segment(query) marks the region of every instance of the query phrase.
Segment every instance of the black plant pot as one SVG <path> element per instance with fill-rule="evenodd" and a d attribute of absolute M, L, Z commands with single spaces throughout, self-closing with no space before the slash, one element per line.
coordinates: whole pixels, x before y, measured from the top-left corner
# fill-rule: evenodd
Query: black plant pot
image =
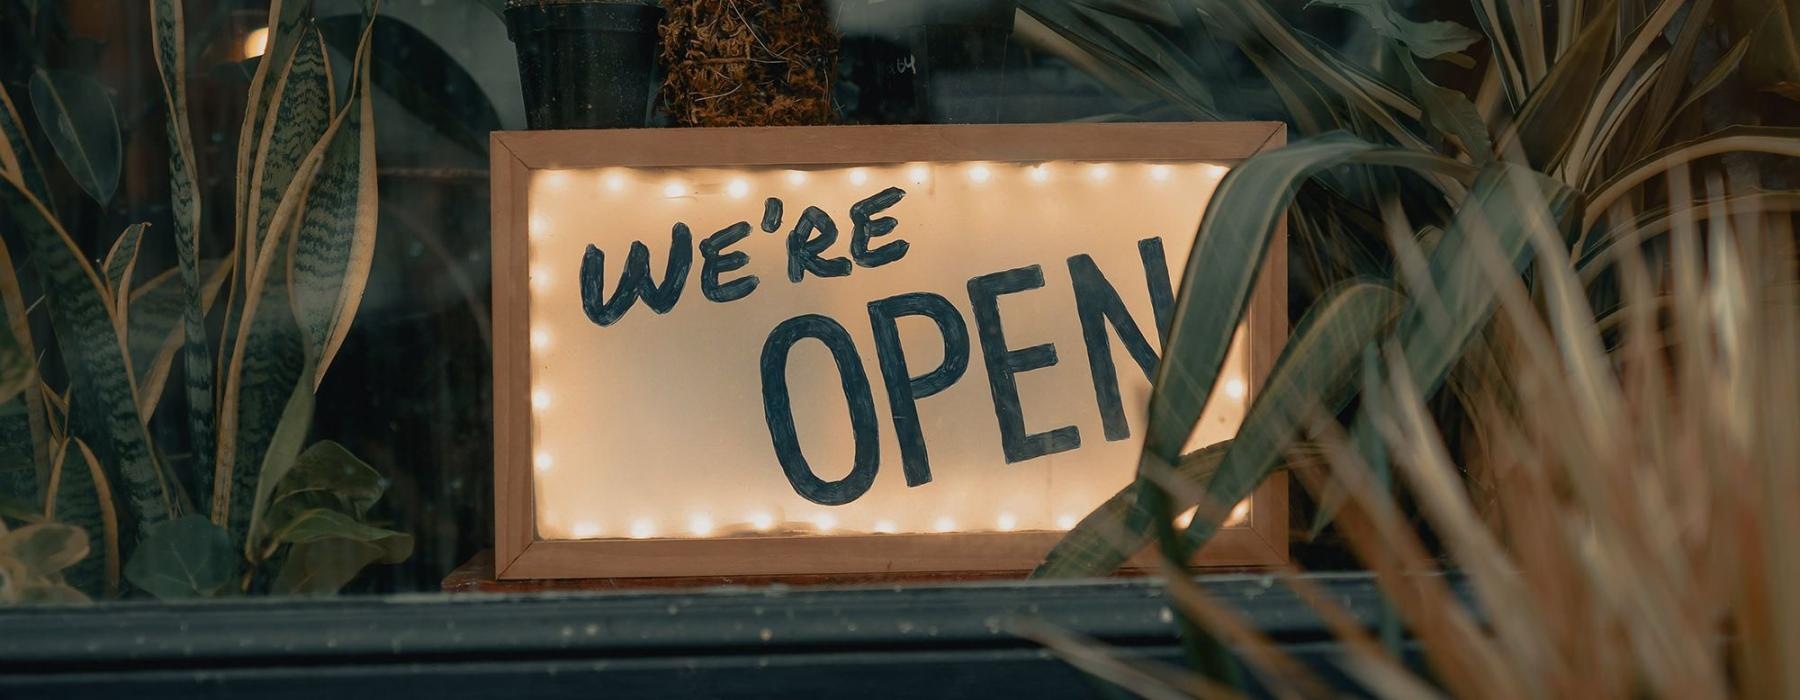
<path fill-rule="evenodd" d="M 505 12 L 510 36 L 516 47 L 528 127 L 534 129 L 621 128 L 646 126 L 654 88 L 653 76 L 661 7 L 631 0 L 511 0 Z"/>
<path fill-rule="evenodd" d="M 894 28 L 909 55 L 884 60 L 882 83 L 912 82 L 913 110 L 910 121 L 933 123 L 992 123 L 998 121 L 1004 92 L 1003 69 L 1017 6 L 1016 0 L 941 0 L 934 2 L 894 2 L 890 0 L 852 0 L 843 11 L 860 13 L 863 26 Z"/>

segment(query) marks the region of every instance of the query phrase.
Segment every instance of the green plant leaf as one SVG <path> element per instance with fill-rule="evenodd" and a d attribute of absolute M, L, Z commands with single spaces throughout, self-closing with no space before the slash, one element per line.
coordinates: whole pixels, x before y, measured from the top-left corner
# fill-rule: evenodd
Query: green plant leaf
<path fill-rule="evenodd" d="M 172 214 L 178 263 L 186 301 L 183 313 L 183 373 L 190 446 L 194 455 L 195 485 L 200 497 L 212 489 L 216 426 L 214 385 L 215 370 L 209 347 L 199 246 L 203 210 L 195 170 L 196 161 L 187 112 L 184 4 L 179 0 L 150 0 L 150 10 L 153 33 L 152 49 L 156 58 L 167 115 L 165 122 L 171 153 L 169 160 Z M 248 187 L 246 148 L 240 144 L 237 163 L 238 211 L 242 211 L 242 192 Z M 271 0 L 270 16 L 285 18 L 281 0 Z M 253 86 L 251 108 L 259 107 Z M 257 112 L 252 108 L 245 121 L 253 121 Z M 268 61 L 259 65 L 259 80 Z"/>
<path fill-rule="evenodd" d="M 147 528 L 145 539 L 139 543 L 125 568 L 125 577 L 133 584 L 162 600 L 215 597 L 227 591 L 239 576 L 241 561 L 227 532 L 203 516 L 194 514 L 155 524 Z"/>
<path fill-rule="evenodd" d="M 122 163 L 122 147 L 118 125 L 111 101 L 103 87 L 88 76 L 70 71 L 39 71 L 32 75 L 29 86 L 33 109 L 57 154 L 72 177 L 81 188 L 102 205 L 108 204 L 116 190 Z"/>
<path fill-rule="evenodd" d="M 16 107 L 4 86 L 0 86 L 0 179 L 9 180 L 31 192 L 53 212 L 55 207 L 50 206 L 51 198 L 43 173 Z"/>
<path fill-rule="evenodd" d="M 135 375 L 139 383 L 139 410 L 147 420 L 154 415 L 176 356 L 185 345 L 185 317 L 188 307 L 185 287 L 177 277 L 179 270 L 172 269 L 151 279 L 130 293 L 130 312 L 127 325 L 127 343 Z M 201 273 L 204 280 L 200 302 L 202 315 L 209 313 L 230 271 L 227 259 L 201 261 Z"/>
<path fill-rule="evenodd" d="M 40 577 L 56 574 L 84 559 L 89 554 L 89 539 L 87 533 L 78 527 L 62 523 L 38 523 L 17 528 L 0 539 L 0 557 L 9 556 L 19 561 L 32 573 Z"/>
<path fill-rule="evenodd" d="M 1086 516 L 1061 538 L 1032 573 L 1031 578 L 1074 578 L 1103 576 L 1115 571 L 1151 541 L 1151 514 L 1139 498 L 1140 487 L 1135 483 L 1128 485 Z M 1175 477 L 1197 489 L 1202 487 L 1216 470 L 1232 442 L 1226 441 L 1206 447 L 1184 456 L 1175 469 Z"/>
<path fill-rule="evenodd" d="M 332 119 L 335 102 L 333 79 L 323 43 L 317 30 L 308 27 L 301 29 L 298 46 L 275 79 L 265 124 L 260 129 L 261 138 L 251 170 L 252 196 L 248 199 L 250 225 L 244 241 L 246 260 L 256 260 L 263 246 L 269 243 L 269 224 L 303 160 L 325 133 Z"/>
<path fill-rule="evenodd" d="M 1378 35 L 1397 42 L 1419 58 L 1432 59 L 1446 58 L 1472 46 L 1482 38 L 1480 34 L 1458 23 L 1447 21 L 1416 22 L 1408 19 L 1396 10 L 1389 0 L 1311 0 L 1307 6 L 1323 5 L 1345 9 L 1362 17 Z"/>
<path fill-rule="evenodd" d="M 368 565 L 375 563 L 398 563 L 410 556 L 414 545 L 413 536 L 364 524 L 347 514 L 328 508 L 319 508 L 299 512 L 275 534 L 276 541 L 293 544 L 271 590 L 279 594 L 333 594 Z"/>
<path fill-rule="evenodd" d="M 37 378 L 34 361 L 19 344 L 10 332 L 0 332 L 0 403 L 6 403 L 19 396 L 27 389 L 35 385 Z"/>
<path fill-rule="evenodd" d="M 403 21 L 379 15 L 375 18 L 370 53 L 370 78 L 374 87 L 389 95 L 411 115 L 426 123 L 452 142 L 477 155 L 485 155 L 488 150 L 488 133 L 502 128 L 497 113 L 477 81 L 453 58 L 427 35 Z M 355 55 L 364 27 L 359 16 L 340 15 L 319 19 L 318 26 L 328 44 L 346 56 Z M 493 0 L 492 4 L 502 4 L 502 0 Z"/>
<path fill-rule="evenodd" d="M 1582 27 L 1570 46 L 1550 69 L 1547 75 L 1524 100 L 1513 123 L 1498 141 L 1499 152 L 1511 154 L 1514 148 L 1521 149 L 1528 164 L 1547 172 L 1564 158 L 1576 134 L 1570 123 L 1572 115 L 1581 113 L 1585 109 L 1607 68 L 1608 49 L 1612 41 L 1611 23 L 1604 19 L 1611 15 L 1617 0 L 1607 0 L 1595 18 Z"/>
<path fill-rule="evenodd" d="M 288 474 L 299 462 L 302 446 L 310 428 L 314 407 L 314 396 L 307 378 L 308 374 L 303 371 L 296 374 L 294 387 L 263 457 L 257 480 L 244 543 L 246 556 L 256 562 L 262 549 L 262 534 L 272 529 L 268 526 L 266 512 L 272 495 Z"/>
<path fill-rule="evenodd" d="M 0 333 L 7 337 L 0 342 L 11 346 L 16 355 L 12 362 L 22 361 L 31 363 L 33 369 L 16 401 L 0 400 L 0 439 L 0 468 L 0 492 L 11 491 L 41 502 L 41 492 L 48 480 L 50 438 L 42 398 L 35 386 L 39 380 L 35 368 L 38 356 L 31 333 L 31 325 L 23 292 L 10 250 L 4 240 L 0 240 L 0 317 L 5 319 Z M 17 366 L 7 365 L 15 372 Z M 11 180 L 16 187 L 18 180 Z"/>
<path fill-rule="evenodd" d="M 1402 56 L 1399 61 L 1407 71 L 1414 95 L 1419 100 L 1429 124 L 1442 133 L 1454 136 L 1476 165 L 1485 165 L 1494 159 L 1493 144 L 1483 119 L 1473 103 L 1461 92 L 1439 86 L 1426 77 L 1411 58 Z"/>
<path fill-rule="evenodd" d="M 356 55 L 353 94 L 340 119 L 342 123 L 325 137 L 326 149 L 316 175 L 304 191 L 304 208 L 289 248 L 287 277 L 289 300 L 306 344 L 307 361 L 312 365 L 312 387 L 317 388 L 346 337 L 363 295 L 373 258 L 379 202 L 377 187 L 373 100 L 370 94 L 371 42 L 376 24 L 372 23 L 364 31 Z"/>
<path fill-rule="evenodd" d="M 124 487 L 124 501 L 131 515 L 126 523 L 156 523 L 179 513 L 180 504 L 153 450 L 143 421 L 137 409 L 136 386 L 102 281 L 73 242 L 37 200 L 12 182 L 0 183 L 0 209 L 8 213 L 13 226 L 29 243 L 48 301 L 50 318 L 71 384 L 69 431 L 97 451 L 103 463 L 119 475 L 113 480 Z M 134 533 L 126 532 L 122 539 L 135 540 Z"/>
<path fill-rule="evenodd" d="M 1581 214 L 1575 193 L 1561 184 L 1519 165 L 1497 162 L 1485 168 L 1431 256 L 1429 266 L 1434 294 L 1414 298 L 1395 329 L 1395 339 L 1403 350 L 1411 380 L 1427 396 L 1435 394 L 1469 342 L 1485 325 L 1495 306 L 1496 287 L 1481 268 L 1480 255 L 1497 254 L 1512 262 L 1516 270 L 1523 271 L 1532 259 L 1529 237 L 1534 226 L 1548 226 L 1562 232 L 1572 231 Z M 1340 490 L 1332 490 L 1321 496 L 1313 527 L 1315 534 L 1334 518 L 1346 495 Z M 1380 441 L 1367 435 L 1373 428 L 1365 415 L 1359 414 L 1352 427 L 1352 443 L 1365 448 Z"/>
<path fill-rule="evenodd" d="M 119 586 L 119 521 L 111 483 L 98 459 L 83 441 L 75 439 L 61 449 L 52 463 L 51 483 L 48 489 L 46 513 L 56 521 L 76 526 L 99 538 L 102 556 L 86 559 L 65 574 L 70 584 L 92 595 L 117 593 Z"/>

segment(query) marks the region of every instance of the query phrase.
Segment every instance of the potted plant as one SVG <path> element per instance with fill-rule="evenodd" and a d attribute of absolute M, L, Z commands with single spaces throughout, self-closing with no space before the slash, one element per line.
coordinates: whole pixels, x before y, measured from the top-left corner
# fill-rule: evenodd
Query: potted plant
<path fill-rule="evenodd" d="M 649 112 L 658 22 L 664 11 L 652 0 L 509 0 L 504 11 L 510 37 L 516 47 L 528 127 L 534 129 L 619 128 L 645 126 Z"/>
<path fill-rule="evenodd" d="M 896 38 L 908 53 L 885 62 L 880 68 L 882 83 L 912 83 L 914 100 L 911 121 L 927 123 L 991 123 L 998 120 L 998 110 L 1004 86 L 1002 70 L 1018 4 L 1015 0 L 979 0 L 931 3 L 878 0 L 850 0 L 841 6 L 845 25 Z"/>
<path fill-rule="evenodd" d="M 792 126 L 830 124 L 835 118 L 832 96 L 839 41 L 824 0 L 728 3 L 711 0 L 671 0 L 661 29 L 663 65 L 667 73 L 662 92 L 664 104 L 677 123 L 688 126 Z"/>

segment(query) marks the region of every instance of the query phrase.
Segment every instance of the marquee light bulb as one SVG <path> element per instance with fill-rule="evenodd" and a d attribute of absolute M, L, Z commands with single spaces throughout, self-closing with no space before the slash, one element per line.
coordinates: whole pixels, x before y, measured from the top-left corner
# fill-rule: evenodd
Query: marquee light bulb
<path fill-rule="evenodd" d="M 690 517 L 688 525 L 690 533 L 696 536 L 703 537 L 710 535 L 714 528 L 714 523 L 710 516 L 704 513 L 697 513 Z"/>
<path fill-rule="evenodd" d="M 542 176 L 542 181 L 545 187 L 552 190 L 565 190 L 570 183 L 571 177 L 569 173 L 565 171 L 545 171 Z"/>
<path fill-rule="evenodd" d="M 1227 396 L 1235 400 L 1241 400 L 1245 398 L 1247 394 L 1247 383 L 1241 378 L 1233 377 L 1226 381 L 1223 388 Z"/>
<path fill-rule="evenodd" d="M 908 179 L 915 184 L 921 184 L 928 178 L 928 170 L 922 165 L 915 165 L 908 169 Z"/>
<path fill-rule="evenodd" d="M 572 529 L 573 535 L 578 539 L 587 539 L 595 537 L 599 535 L 601 530 L 600 526 L 596 523 L 589 521 L 585 521 L 576 524 Z"/>
<path fill-rule="evenodd" d="M 969 169 L 968 174 L 971 181 L 979 184 L 987 182 L 993 176 L 991 171 L 986 165 L 975 165 Z"/>
<path fill-rule="evenodd" d="M 802 171 L 794 170 L 788 172 L 787 177 L 788 183 L 793 186 L 799 186 L 805 183 L 807 179 L 807 174 Z"/>
<path fill-rule="evenodd" d="M 1049 177 L 1049 170 L 1047 165 L 1043 164 L 1033 166 L 1029 170 L 1029 176 L 1032 181 L 1038 183 L 1043 183 L 1048 181 Z"/>
<path fill-rule="evenodd" d="M 1151 177 L 1155 180 L 1161 182 L 1168 181 L 1171 176 L 1171 168 L 1167 165 L 1160 164 L 1152 167 L 1150 173 Z"/>
<path fill-rule="evenodd" d="M 641 518 L 633 521 L 630 526 L 629 534 L 634 539 L 646 539 L 655 536 L 655 525 L 648 519 Z"/>
<path fill-rule="evenodd" d="M 859 186 L 864 185 L 867 181 L 869 176 L 867 170 L 863 168 L 854 168 L 849 173 L 849 181 L 854 185 Z"/>
<path fill-rule="evenodd" d="M 773 516 L 766 512 L 758 512 L 750 515 L 748 519 L 753 528 L 758 531 L 767 531 L 773 528 L 774 524 L 774 520 Z"/>
<path fill-rule="evenodd" d="M 539 329 L 532 331 L 530 337 L 531 347 L 539 351 L 549 348 L 550 340 L 548 332 L 544 330 Z"/>
<path fill-rule="evenodd" d="M 878 533 L 889 534 L 895 533 L 897 530 L 896 524 L 891 520 L 884 519 L 876 522 L 873 526 L 873 531 Z"/>
<path fill-rule="evenodd" d="M 749 192 L 749 185 L 744 179 L 735 179 L 728 184 L 727 191 L 730 197 L 740 199 L 746 197 Z"/>
<path fill-rule="evenodd" d="M 616 192 L 620 192 L 624 190 L 626 182 L 625 177 L 622 173 L 615 171 L 607 174 L 604 179 L 604 185 L 609 191 Z"/>
<path fill-rule="evenodd" d="M 534 408 L 541 411 L 549 408 L 551 402 L 551 398 L 548 392 L 543 390 L 533 391 L 531 398 L 532 404 Z"/>
<path fill-rule="evenodd" d="M 1056 524 L 1059 529 L 1066 530 L 1070 530 L 1074 528 L 1078 522 L 1075 516 L 1069 514 L 1065 514 L 1057 517 Z"/>
<path fill-rule="evenodd" d="M 1089 173 L 1090 177 L 1096 181 L 1103 181 L 1109 178 L 1111 173 L 1110 168 L 1105 165 L 1095 165 L 1090 168 Z"/>
<path fill-rule="evenodd" d="M 666 198 L 678 198 L 684 196 L 687 192 L 685 187 L 680 182 L 671 182 L 666 184 L 663 191 Z"/>
<path fill-rule="evenodd" d="M 956 527 L 954 520 L 948 516 L 940 516 L 934 523 L 933 527 L 936 532 L 945 533 L 954 531 Z"/>
<path fill-rule="evenodd" d="M 529 280 L 532 287 L 540 291 L 547 291 L 550 287 L 550 276 L 546 267 L 540 266 L 534 266 L 529 273 Z"/>
<path fill-rule="evenodd" d="M 814 523 L 820 531 L 829 531 L 833 529 L 837 526 L 837 518 L 831 514 L 827 513 L 818 515 L 814 519 Z"/>
<path fill-rule="evenodd" d="M 1224 525 L 1228 527 L 1240 525 L 1247 521 L 1250 513 L 1250 500 L 1246 499 L 1235 505 L 1229 515 Z"/>
<path fill-rule="evenodd" d="M 535 467 L 538 472 L 547 472 L 553 468 L 554 464 L 554 459 L 548 452 L 538 452 L 534 458 L 534 463 Z"/>
<path fill-rule="evenodd" d="M 245 60 L 261 56 L 266 52 L 269 34 L 269 29 L 265 27 L 252 29 L 245 37 L 242 44 L 242 56 Z"/>
<path fill-rule="evenodd" d="M 997 519 L 998 530 L 1010 532 L 1018 528 L 1018 520 L 1016 516 L 1011 513 L 1001 513 Z"/>
<path fill-rule="evenodd" d="M 529 230 L 532 237 L 541 237 L 547 235 L 550 230 L 550 222 L 547 216 L 533 214 L 529 220 Z"/>
<path fill-rule="evenodd" d="M 1175 526 L 1179 528 L 1186 528 L 1191 524 L 1197 513 L 1198 505 L 1188 509 L 1176 517 L 1174 521 Z"/>

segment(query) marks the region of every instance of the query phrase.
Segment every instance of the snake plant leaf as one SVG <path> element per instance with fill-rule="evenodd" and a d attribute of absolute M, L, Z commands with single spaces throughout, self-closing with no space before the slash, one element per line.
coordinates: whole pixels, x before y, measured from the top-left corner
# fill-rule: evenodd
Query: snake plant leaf
<path fill-rule="evenodd" d="M 235 210 L 237 214 L 234 233 L 235 251 L 242 257 L 237 262 L 240 270 L 249 269 L 252 259 L 245 244 L 246 231 L 251 223 L 249 199 L 253 196 L 251 165 L 256 159 L 255 149 L 261 142 L 261 129 L 264 124 L 264 116 L 272 101 L 272 82 L 279 75 L 275 72 L 288 64 L 289 56 L 297 49 L 299 28 L 311 3 L 304 0 L 270 0 L 268 16 L 274 20 L 268 28 L 265 56 L 257 63 L 248 92 L 244 117 L 237 144 Z M 153 0 L 158 5 L 171 4 L 177 25 L 175 32 L 179 33 L 180 8 L 178 0 Z"/>
<path fill-rule="evenodd" d="M 1391 0 L 1311 0 L 1307 6 L 1322 5 L 1340 8 L 1354 13 L 1363 18 L 1378 35 L 1398 43 L 1420 59 L 1444 59 L 1458 54 L 1481 40 L 1481 34 L 1458 23 L 1447 21 L 1416 22 L 1405 17 L 1395 8 Z"/>
<path fill-rule="evenodd" d="M 202 304 L 203 279 L 199 254 L 202 208 L 187 108 L 184 6 L 180 0 L 152 0 L 150 4 L 151 21 L 154 33 L 152 47 L 157 62 L 166 111 L 165 127 L 171 153 L 169 160 L 172 214 L 178 263 L 185 296 L 183 370 L 190 447 L 194 456 L 196 485 L 202 495 L 211 487 L 216 425 L 214 386 L 215 369 L 208 342 L 208 328 Z M 240 188 L 246 187 L 244 152 L 240 148 L 237 180 Z M 280 16 L 281 0 L 273 0 L 270 16 Z"/>
<path fill-rule="evenodd" d="M 191 514 L 150 526 L 125 567 L 125 578 L 134 585 L 161 600 L 173 600 L 216 597 L 226 592 L 238 579 L 241 561 L 227 532 L 201 515 Z"/>
<path fill-rule="evenodd" d="M 244 239 L 244 258 L 255 261 L 268 235 L 269 223 L 303 159 L 324 134 L 331 121 L 335 102 L 333 79 L 325 47 L 316 28 L 301 28 L 298 45 L 274 83 L 265 124 L 260 129 L 260 140 L 251 169 L 252 196 L 248 199 L 250 227 Z"/>
<path fill-rule="evenodd" d="M 17 399 L 11 402 L 0 400 L 0 433 L 11 447 L 9 461 L 0 464 L 0 493 L 32 494 L 34 501 L 47 482 L 50 447 L 49 434 L 41 395 L 34 389 L 38 379 L 35 369 L 38 354 L 33 341 L 25 298 L 11 252 L 4 240 L 0 240 L 0 317 L 5 320 L 3 333 L 11 344 L 25 361 L 32 363 L 33 369 Z M 4 474 L 15 474 L 20 480 L 12 483 Z"/>
<path fill-rule="evenodd" d="M 10 180 L 30 191 L 52 210 L 50 194 L 42 170 L 13 100 L 4 87 L 0 85 L 0 179 Z"/>
<path fill-rule="evenodd" d="M 1551 171 L 1565 156 L 1577 132 L 1569 123 L 1571 114 L 1578 114 L 1585 110 L 1607 68 L 1608 51 L 1613 37 L 1612 26 L 1605 18 L 1610 17 L 1617 0 L 1608 0 L 1592 20 L 1582 27 L 1568 50 L 1558 59 L 1545 78 L 1526 96 L 1513 124 L 1498 141 L 1499 153 L 1511 153 L 1514 148 L 1520 149 L 1527 163 L 1545 172 Z"/>
<path fill-rule="evenodd" d="M 11 181 L 0 184 L 0 209 L 31 247 L 34 262 L 47 295 L 50 319 L 70 382 L 69 432 L 95 449 L 102 462 L 118 475 L 111 480 L 121 485 L 130 523 L 155 523 L 179 514 L 180 503 L 156 456 L 137 406 L 135 385 L 123 338 L 118 334 L 104 285 L 76 245 L 36 199 Z M 135 533 L 127 532 L 123 539 L 135 541 Z"/>
<path fill-rule="evenodd" d="M 373 86 L 390 96 L 409 114 L 421 120 L 452 142 L 477 155 L 486 155 L 488 147 L 488 133 L 502 128 L 497 112 L 477 81 L 451 56 L 427 35 L 403 21 L 385 16 L 374 18 L 373 38 L 370 50 L 370 76 Z M 319 19 L 318 26 L 327 44 L 346 56 L 354 55 L 364 30 L 360 17 L 352 14 Z"/>
<path fill-rule="evenodd" d="M 179 270 L 172 269 L 151 279 L 131 292 L 129 302 L 131 311 L 127 326 L 127 343 L 139 390 L 139 410 L 147 421 L 153 416 L 163 394 L 175 358 L 185 345 L 185 315 L 188 308 L 184 286 L 177 278 Z M 201 316 L 209 313 L 230 272 L 230 260 L 201 260 L 201 273 L 204 279 L 201 297 Z"/>
<path fill-rule="evenodd" d="M 23 394 L 25 390 L 35 385 L 37 379 L 34 360 L 19 344 L 11 332 L 0 332 L 0 404 L 9 403 L 15 398 Z M 30 445 L 29 441 L 23 444 Z"/>
<path fill-rule="evenodd" d="M 102 268 L 104 272 L 106 287 L 115 311 L 116 331 L 123 337 L 128 326 L 131 285 L 144 231 L 149 226 L 145 222 L 129 225 L 119 236 L 103 261 Z"/>
<path fill-rule="evenodd" d="M 306 343 L 307 360 L 312 366 L 312 385 L 316 389 L 343 343 L 362 300 L 373 258 L 379 203 L 376 172 L 374 101 L 370 95 L 371 41 L 376 24 L 371 22 L 365 29 L 356 54 L 353 93 L 339 125 L 324 139 L 328 145 L 315 178 L 305 190 L 304 206 L 288 254 L 289 301 Z"/>
<path fill-rule="evenodd" d="M 1297 424 L 1309 409 L 1340 410 L 1352 397 L 1359 353 L 1389 328 L 1404 302 L 1400 294 L 1388 286 L 1372 280 L 1356 280 L 1332 289 L 1308 310 L 1283 348 L 1266 383 L 1258 393 L 1235 439 L 1186 455 L 1176 469 L 1177 476 L 1223 504 L 1237 503 L 1280 464 L 1284 450 L 1295 441 Z M 1137 483 L 1127 487 L 1075 527 L 1053 550 L 1032 575 L 1036 577 L 1072 577 L 1104 575 L 1113 571 L 1150 542 L 1152 514 L 1139 503 Z M 1184 501 L 1175 504 L 1179 510 L 1196 504 Z"/>
<path fill-rule="evenodd" d="M 1413 299 L 1395 329 L 1395 339 L 1403 350 L 1409 375 L 1425 395 L 1434 395 L 1469 342 L 1486 323 L 1495 306 L 1496 289 L 1492 280 L 1483 273 L 1479 256 L 1490 252 L 1512 262 L 1521 273 L 1533 259 L 1529 238 L 1534 227 L 1548 225 L 1562 232 L 1573 231 L 1581 212 L 1574 192 L 1561 184 L 1519 165 L 1497 162 L 1486 167 L 1430 257 L 1429 268 L 1435 296 Z M 1312 530 L 1316 535 L 1333 519 L 1345 500 L 1345 492 L 1334 488 L 1321 497 Z M 1367 446 L 1378 442 L 1366 434 L 1374 428 L 1365 415 L 1358 415 L 1351 428 L 1352 444 Z M 1550 217 L 1548 224 L 1537 217 Z"/>
<path fill-rule="evenodd" d="M 263 548 L 262 535 L 269 531 L 267 510 L 272 495 L 290 472 L 301 464 L 302 454 L 301 450 L 310 428 L 315 404 L 313 392 L 309 380 L 310 373 L 303 371 L 297 373 L 292 391 L 264 454 L 255 485 L 254 498 L 249 510 L 248 527 L 244 540 L 245 556 L 252 561 L 259 561 Z M 278 525 L 286 520 L 276 520 Z"/>
<path fill-rule="evenodd" d="M 88 76 L 71 71 L 39 71 L 30 78 L 29 89 L 33 110 L 58 156 L 71 176 L 84 191 L 102 205 L 108 204 L 116 190 L 122 165 L 122 147 L 119 129 L 113 106 L 104 87 Z"/>
<path fill-rule="evenodd" d="M 117 538 L 117 517 L 109 482 L 87 459 L 83 449 L 72 440 L 64 443 L 53 458 L 44 511 L 48 518 L 77 527 L 100 536 L 110 536 L 116 545 Z M 92 595 L 117 590 L 117 577 L 109 578 L 104 557 L 90 557 L 65 572 L 65 578 L 74 587 Z"/>
<path fill-rule="evenodd" d="M 74 439 L 75 454 L 70 456 L 68 461 L 73 462 L 78 456 L 81 464 L 72 464 L 65 468 L 77 471 L 85 469 L 92 490 L 90 496 L 96 505 L 99 516 L 98 528 L 89 525 L 89 533 L 99 532 L 102 545 L 101 556 L 94 562 L 99 565 L 105 594 L 116 597 L 120 589 L 121 571 L 121 546 L 118 516 L 113 491 L 103 468 L 93 451 L 81 439 Z M 72 496 L 76 492 L 72 489 L 64 489 L 64 496 Z M 74 581 L 76 577 L 71 575 L 69 580 Z"/>

